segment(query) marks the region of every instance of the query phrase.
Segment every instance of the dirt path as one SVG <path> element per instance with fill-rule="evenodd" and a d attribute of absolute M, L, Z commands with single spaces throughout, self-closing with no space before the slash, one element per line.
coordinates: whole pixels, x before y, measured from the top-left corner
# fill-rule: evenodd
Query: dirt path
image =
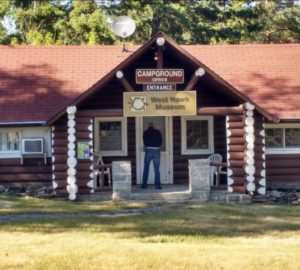
<path fill-rule="evenodd" d="M 159 207 L 157 208 L 132 209 L 127 210 L 105 211 L 93 211 L 73 213 L 34 213 L 12 214 L 6 214 L 0 215 L 0 223 L 4 223 L 18 221 L 28 221 L 48 219 L 59 219 L 67 217 L 81 217 L 85 216 L 100 217 L 118 217 L 123 216 L 140 215 L 145 214 L 160 213 L 168 210 L 168 207 Z"/>

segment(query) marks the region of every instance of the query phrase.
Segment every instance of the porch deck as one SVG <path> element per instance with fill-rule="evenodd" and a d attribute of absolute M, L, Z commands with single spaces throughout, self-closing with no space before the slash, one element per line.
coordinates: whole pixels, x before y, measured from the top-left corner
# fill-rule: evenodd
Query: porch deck
<path fill-rule="evenodd" d="M 159 190 L 155 189 L 154 185 L 148 185 L 147 189 L 142 189 L 140 185 L 133 186 L 132 188 L 132 192 L 130 196 L 130 199 L 135 200 L 154 200 L 171 201 L 175 201 L 190 200 L 191 198 L 191 194 L 189 190 L 189 185 L 187 184 L 176 185 L 172 184 L 173 185 L 162 185 L 162 189 Z"/>
<path fill-rule="evenodd" d="M 132 186 L 132 192 L 128 200 L 149 201 L 162 201 L 167 202 L 188 201 L 192 199 L 191 193 L 188 184 L 174 184 L 170 185 L 162 185 L 162 189 L 158 190 L 152 185 L 148 185 L 147 189 L 142 189 L 140 185 L 136 185 Z M 228 196 L 232 197 L 242 195 L 244 194 L 229 194 L 227 191 L 226 186 L 219 186 L 211 188 L 210 200 L 215 201 L 228 201 Z M 91 194 L 85 195 L 81 195 L 78 197 L 80 200 L 103 201 L 108 201 L 112 200 L 112 189 L 104 191 L 99 191 Z M 234 200 L 237 201 L 241 200 L 238 198 Z"/>

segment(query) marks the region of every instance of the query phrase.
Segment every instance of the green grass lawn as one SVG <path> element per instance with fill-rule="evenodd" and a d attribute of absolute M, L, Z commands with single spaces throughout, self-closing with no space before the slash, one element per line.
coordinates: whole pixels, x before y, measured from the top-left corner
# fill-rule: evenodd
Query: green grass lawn
<path fill-rule="evenodd" d="M 101 202 L 79 201 L 70 201 L 62 199 L 48 200 L 40 199 L 27 196 L 23 197 L 11 197 L 0 195 L 0 214 L 7 214 L 30 213 L 40 213 L 38 212 L 47 213 L 74 213 L 88 211 L 110 211 L 124 209 L 132 209 L 149 207 L 149 205 L 145 203 L 140 202 L 122 203 L 116 203 L 109 201 Z M 6 206 L 9 204 L 9 207 Z"/>
<path fill-rule="evenodd" d="M 0 269 L 86 269 L 131 269 L 170 269 L 174 270 L 183 269 L 246 269 L 269 269 L 300 270 L 300 207 L 294 206 L 264 205 L 260 204 L 250 205 L 232 205 L 209 203 L 190 203 L 184 205 L 170 206 L 166 212 L 133 216 L 112 217 L 103 217 L 87 216 L 25 222 L 0 223 Z M 101 210 L 101 211 L 145 207 L 145 203 L 119 204 L 96 202 L 70 202 L 17 198 L 13 207 L 0 207 L 0 216 L 8 213 L 33 212 L 43 211 L 48 208 L 63 212 Z M 10 200 L 2 196 L 0 202 Z"/>

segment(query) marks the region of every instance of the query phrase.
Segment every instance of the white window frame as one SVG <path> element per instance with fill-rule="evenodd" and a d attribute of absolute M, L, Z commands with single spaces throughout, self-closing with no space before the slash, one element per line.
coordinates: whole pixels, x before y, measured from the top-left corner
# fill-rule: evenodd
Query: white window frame
<path fill-rule="evenodd" d="M 21 134 L 20 141 L 20 149 L 18 150 L 3 150 L 5 151 L 0 150 L 0 158 L 19 158 L 21 155 L 21 142 L 23 137 L 23 133 L 21 129 L 4 128 L 0 128 L 0 133 L 8 133 L 12 132 L 19 133 Z"/>
<path fill-rule="evenodd" d="M 285 145 L 285 129 L 288 128 L 300 128 L 300 123 L 294 124 L 296 123 L 289 123 L 285 124 L 266 124 L 265 126 L 265 130 L 268 129 L 283 129 L 283 141 L 284 147 L 272 148 L 268 148 L 266 145 L 266 154 L 299 154 L 300 152 L 300 147 L 290 147 L 286 148 Z"/>
<path fill-rule="evenodd" d="M 127 156 L 128 154 L 127 133 L 127 118 L 125 117 L 98 117 L 94 119 L 95 140 L 95 149 L 96 151 L 100 151 L 102 157 L 103 156 L 108 156 L 106 157 L 113 156 Z M 120 121 L 121 123 L 121 128 L 122 144 L 121 151 L 103 151 L 100 149 L 98 149 L 100 144 L 99 123 L 102 122 L 114 122 L 116 121 Z"/>
<path fill-rule="evenodd" d="M 181 119 L 181 154 L 184 155 L 200 155 L 213 154 L 214 152 L 214 146 L 213 117 L 211 116 L 182 116 Z M 186 138 L 187 134 L 186 133 L 187 121 L 190 120 L 207 120 L 208 122 L 208 149 L 187 149 Z"/>

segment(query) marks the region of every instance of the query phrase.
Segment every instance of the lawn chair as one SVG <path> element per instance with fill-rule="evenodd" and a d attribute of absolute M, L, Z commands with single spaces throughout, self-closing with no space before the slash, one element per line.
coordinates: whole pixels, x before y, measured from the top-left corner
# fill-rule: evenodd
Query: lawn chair
<path fill-rule="evenodd" d="M 216 177 L 215 185 L 218 186 L 219 184 L 220 174 L 228 174 L 226 173 L 228 172 L 220 170 L 222 169 L 222 156 L 219 154 L 214 154 L 210 156 L 209 157 L 211 163 L 220 164 L 218 165 L 211 165 L 210 168 L 210 180 L 211 186 L 214 186 L 214 180 Z"/>
<path fill-rule="evenodd" d="M 96 152 L 93 154 L 94 158 L 94 163 L 93 161 L 94 169 L 94 186 L 96 189 L 97 185 L 97 180 L 99 176 L 100 187 L 103 188 L 104 186 L 104 179 L 105 175 L 107 175 L 108 181 L 109 186 L 111 186 L 111 176 L 110 169 L 107 164 L 104 164 L 102 157 L 99 152 Z M 102 168 L 98 166 L 103 166 L 103 168 Z"/>

